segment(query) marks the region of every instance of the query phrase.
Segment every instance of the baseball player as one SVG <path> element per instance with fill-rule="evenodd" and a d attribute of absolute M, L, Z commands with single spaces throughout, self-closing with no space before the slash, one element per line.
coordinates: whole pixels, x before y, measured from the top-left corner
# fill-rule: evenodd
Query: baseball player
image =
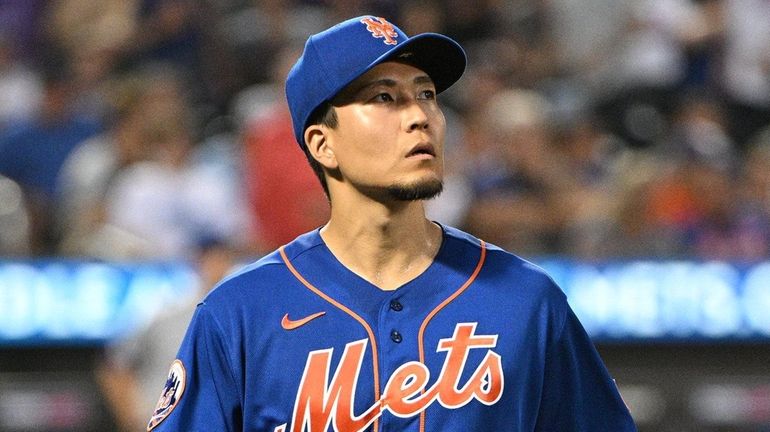
<path fill-rule="evenodd" d="M 422 202 L 441 192 L 445 119 L 435 97 L 461 77 L 467 61 L 463 49 L 451 39 L 431 32 L 409 37 L 384 18 L 365 16 L 348 20 L 311 37 L 287 78 L 286 91 L 296 138 L 322 182 L 331 203 L 331 218 L 324 227 L 303 235 L 225 280 L 198 306 L 147 431 L 264 431 L 268 432 L 385 431 L 550 431 L 623 432 L 636 430 L 629 413 L 603 363 L 560 290 L 541 269 L 501 249 L 458 230 L 426 220 Z"/>

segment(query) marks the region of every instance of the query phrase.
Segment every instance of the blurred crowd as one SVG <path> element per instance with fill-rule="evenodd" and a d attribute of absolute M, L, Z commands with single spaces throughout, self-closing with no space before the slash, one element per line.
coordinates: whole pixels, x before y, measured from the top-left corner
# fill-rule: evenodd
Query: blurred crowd
<path fill-rule="evenodd" d="M 448 121 L 445 193 L 427 204 L 430 216 L 525 256 L 564 255 L 587 259 L 658 257 L 755 261 L 770 257 L 770 1 L 763 0 L 317 0 L 1 0 L 0 5 L 0 256 L 61 256 L 106 259 L 186 259 L 203 239 L 217 238 L 248 254 L 261 254 L 326 221 L 327 201 L 293 138 L 282 82 L 308 36 L 340 20 L 367 13 L 385 16 L 410 34 L 433 31 L 450 35 L 466 48 L 470 61 L 464 79 L 440 97 Z"/>

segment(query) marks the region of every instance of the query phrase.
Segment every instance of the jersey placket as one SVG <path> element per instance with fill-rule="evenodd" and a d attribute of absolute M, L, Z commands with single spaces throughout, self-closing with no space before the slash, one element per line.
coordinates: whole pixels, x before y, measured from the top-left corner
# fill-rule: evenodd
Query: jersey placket
<path fill-rule="evenodd" d="M 382 398 L 386 397 L 385 392 L 389 382 L 398 368 L 408 363 L 417 361 L 417 336 L 418 325 L 413 314 L 418 313 L 418 310 L 412 302 L 413 297 L 407 294 L 408 288 L 404 287 L 391 293 L 391 295 L 382 302 L 379 313 L 378 326 L 378 336 L 380 340 L 380 377 Z M 396 416 L 383 405 L 384 410 L 380 422 L 380 432 L 411 431 L 417 431 L 419 421 L 415 415 L 404 418 Z"/>

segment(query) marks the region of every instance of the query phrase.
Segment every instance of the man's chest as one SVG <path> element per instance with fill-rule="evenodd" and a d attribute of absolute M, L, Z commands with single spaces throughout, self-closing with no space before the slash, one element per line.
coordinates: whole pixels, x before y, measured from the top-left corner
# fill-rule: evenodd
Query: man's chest
<path fill-rule="evenodd" d="M 444 307 L 440 313 L 432 313 L 436 309 L 410 305 L 407 298 L 385 300 L 378 310 L 362 313 L 318 304 L 316 309 L 297 306 L 284 314 L 276 313 L 273 322 L 262 326 L 260 336 L 248 341 L 245 347 L 244 400 L 246 423 L 263 421 L 248 416 L 259 417 L 266 408 L 275 417 L 273 431 L 306 431 L 423 430 L 428 425 L 457 416 L 464 418 L 463 424 L 475 416 L 486 417 L 499 410 L 499 405 L 532 379 L 532 369 L 526 366 L 540 355 L 526 339 L 526 329 L 515 331 L 509 322 L 502 322 L 493 314 L 470 308 Z M 510 388 L 506 381 L 512 381 L 516 387 Z"/>

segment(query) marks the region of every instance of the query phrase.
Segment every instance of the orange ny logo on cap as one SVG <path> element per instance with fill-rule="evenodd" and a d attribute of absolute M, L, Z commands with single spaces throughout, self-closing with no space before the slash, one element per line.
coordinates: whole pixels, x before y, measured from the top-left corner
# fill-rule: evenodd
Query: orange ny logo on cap
<path fill-rule="evenodd" d="M 395 38 L 399 37 L 393 25 L 383 18 L 379 17 L 374 18 L 370 17 L 366 17 L 361 20 L 361 23 L 366 24 L 366 29 L 376 38 L 383 38 L 386 45 L 397 45 Z"/>

